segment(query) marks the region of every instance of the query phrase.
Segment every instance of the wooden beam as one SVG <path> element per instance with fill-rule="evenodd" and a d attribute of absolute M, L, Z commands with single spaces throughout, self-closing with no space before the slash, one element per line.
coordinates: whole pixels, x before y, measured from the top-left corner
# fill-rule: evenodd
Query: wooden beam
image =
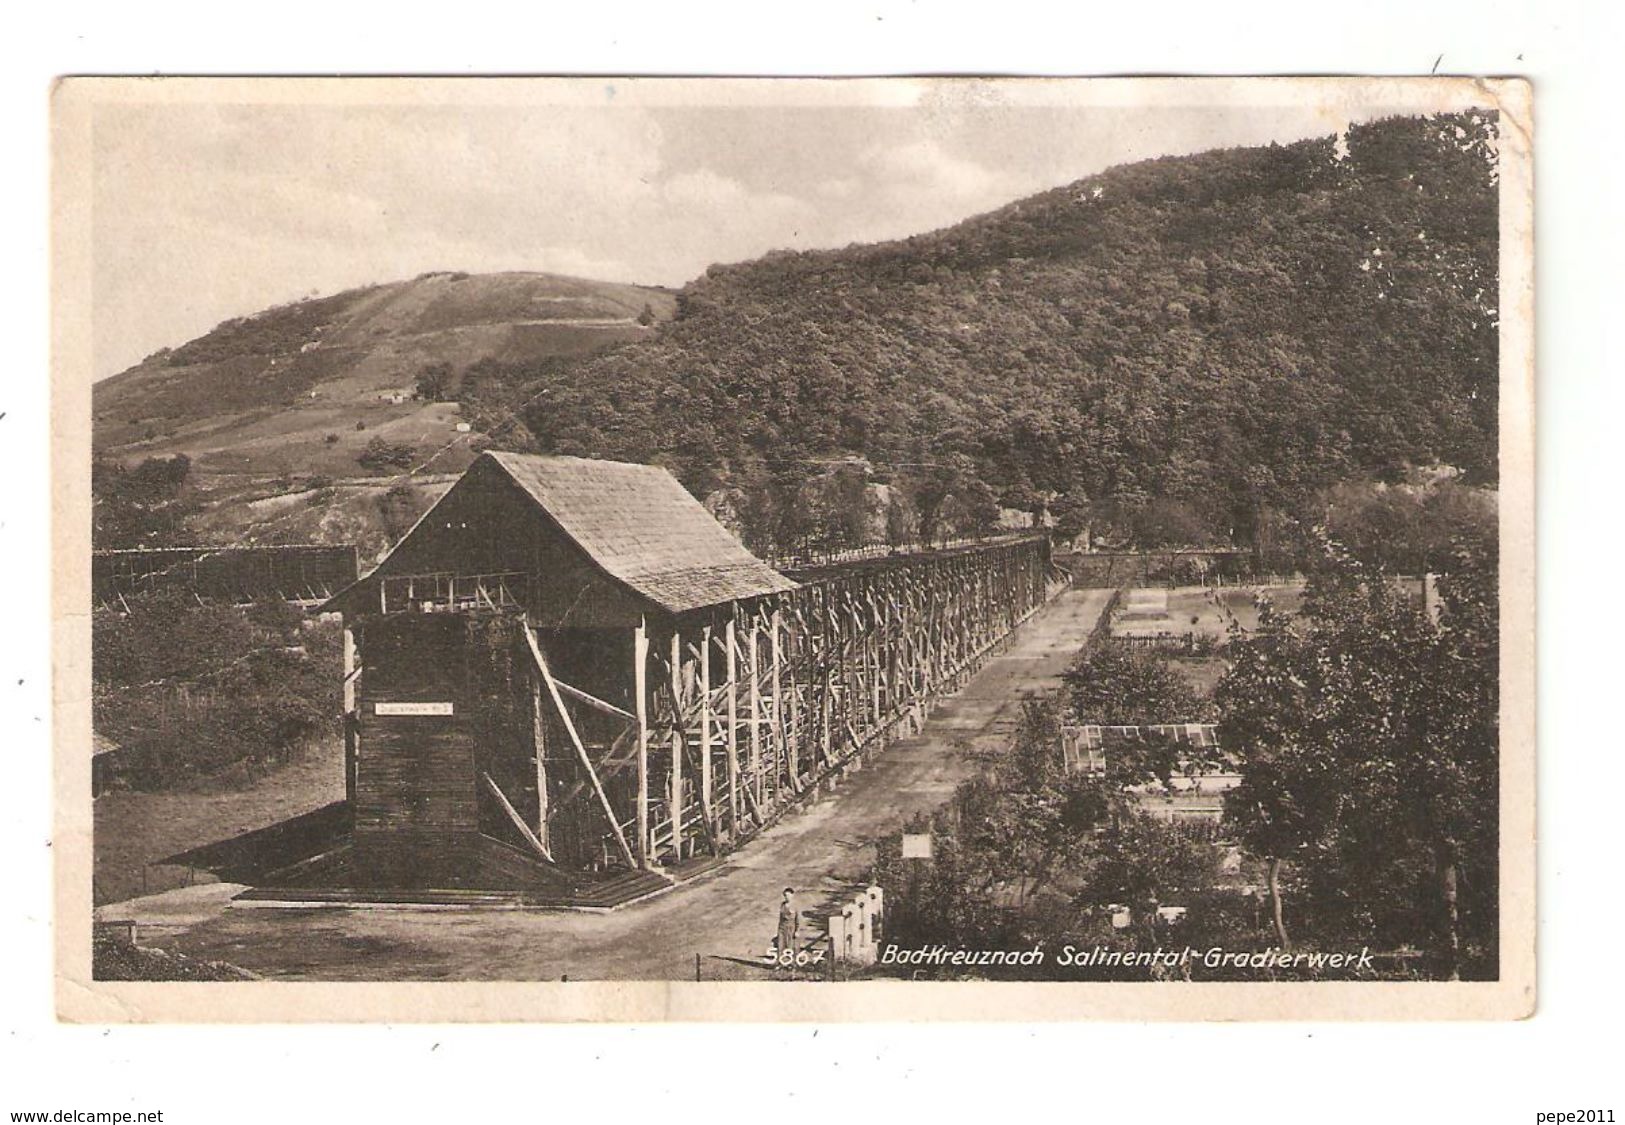
<path fill-rule="evenodd" d="M 636 810 L 637 854 L 640 867 L 648 868 L 651 864 L 649 829 L 649 789 L 648 744 L 649 734 L 647 708 L 647 661 L 649 645 L 646 622 L 641 616 L 634 632 L 634 685 L 637 776 Z"/>
<path fill-rule="evenodd" d="M 767 819 L 763 813 L 757 798 L 748 785 L 743 792 L 747 802 L 751 805 L 756 822 L 759 827 L 765 825 Z"/>
<path fill-rule="evenodd" d="M 530 828 L 489 774 L 482 771 L 480 776 L 487 789 L 495 798 L 514 826 L 542 859 L 549 863 L 553 862 L 551 853 Z"/>
<path fill-rule="evenodd" d="M 702 791 L 700 798 L 700 826 L 709 846 L 714 854 L 721 855 L 721 847 L 714 822 L 714 815 Z M 685 753 L 689 750 L 685 746 Z"/>
<path fill-rule="evenodd" d="M 629 723 L 636 722 L 635 716 L 625 710 L 571 685 L 560 679 L 557 684 L 561 692 L 589 706 Z"/>
<path fill-rule="evenodd" d="M 553 678 L 531 628 L 527 625 L 522 626 L 529 648 L 551 696 L 555 708 L 589 778 L 622 854 L 630 866 L 637 866 L 637 862 L 628 844 L 614 811 L 591 760 L 570 716 L 556 682 Z"/>
<path fill-rule="evenodd" d="M 599 760 L 599 778 L 604 781 L 614 776 L 623 769 L 636 763 L 635 752 L 623 759 L 618 756 L 634 745 L 636 732 L 635 727 L 629 726 L 610 743 Z M 571 805 L 574 800 L 591 787 L 588 778 L 579 778 L 556 800 L 550 801 L 551 815 L 555 816 Z"/>

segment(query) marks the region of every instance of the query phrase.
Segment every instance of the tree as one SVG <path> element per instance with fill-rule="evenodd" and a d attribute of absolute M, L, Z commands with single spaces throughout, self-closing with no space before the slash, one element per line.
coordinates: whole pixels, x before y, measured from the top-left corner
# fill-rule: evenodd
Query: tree
<path fill-rule="evenodd" d="M 1000 517 L 996 492 L 978 475 L 974 461 L 968 455 L 956 454 L 925 464 L 899 476 L 897 485 L 906 492 L 918 519 L 917 540 L 924 544 L 936 543 L 951 537 L 985 534 L 993 529 Z"/>
<path fill-rule="evenodd" d="M 184 539 L 187 522 L 197 509 L 190 485 L 191 460 L 185 453 L 165 458 L 147 458 L 131 469 L 103 455 L 93 456 L 91 473 L 93 504 L 92 544 L 99 549 L 173 545 Z"/>
<path fill-rule="evenodd" d="M 1055 516 L 1055 534 L 1063 543 L 1078 539 L 1088 528 L 1090 506 L 1087 497 L 1079 492 L 1066 492 L 1057 497 L 1050 505 L 1049 511 Z M 1091 544 L 1085 542 L 1078 545 L 1086 550 Z"/>
<path fill-rule="evenodd" d="M 1285 857 L 1328 867 L 1336 885 L 1362 888 L 1363 899 L 1334 905 L 1347 917 L 1363 919 L 1378 938 L 1401 942 L 1419 938 L 1434 947 L 1439 975 L 1453 979 L 1463 971 L 1463 929 L 1468 929 L 1475 966 L 1489 966 L 1495 941 L 1496 803 L 1498 789 L 1497 634 L 1493 547 L 1463 540 L 1441 587 L 1446 609 L 1437 625 L 1381 569 L 1368 567 L 1326 540 L 1323 564 L 1312 578 L 1299 619 L 1269 622 L 1254 635 L 1231 643 L 1233 666 L 1218 687 L 1221 741 L 1242 755 L 1243 782 L 1227 796 L 1227 808 L 1253 852 L 1269 858 L 1274 872 Z M 1368 875 L 1375 868 L 1404 873 L 1424 858 L 1432 864 L 1431 910 L 1417 916 L 1405 885 Z M 1464 921 L 1460 889 L 1466 870 L 1476 898 Z M 1272 886 L 1274 909 L 1280 911 L 1279 887 Z"/>
<path fill-rule="evenodd" d="M 894 838 L 879 846 L 875 877 L 887 890 L 889 933 L 908 945 L 935 942 L 1022 945 L 1066 940 L 1113 905 L 1130 903 L 1150 944 L 1158 941 L 1156 905 L 1176 890 L 1183 900 L 1200 901 L 1216 921 L 1223 917 L 1222 895 L 1214 895 L 1219 855 L 1212 843 L 1140 812 L 1137 796 L 1143 789 L 1166 785 L 1181 766 L 1179 746 L 1165 738 L 1126 739 L 1112 747 L 1104 773 L 1067 771 L 1060 747 L 1065 708 L 1058 697 L 1027 699 L 1011 748 L 990 769 L 958 786 L 951 804 L 930 817 L 916 817 L 905 830 L 932 832 L 935 848 L 930 863 L 902 860 Z"/>
<path fill-rule="evenodd" d="M 412 484 L 403 481 L 392 486 L 378 499 L 377 503 L 386 539 L 391 545 L 403 537 L 428 507 L 428 500 Z"/>
<path fill-rule="evenodd" d="M 677 318 L 591 354 L 473 362 L 455 382 L 464 418 L 504 448 L 674 464 L 689 487 L 713 486 L 750 461 L 811 465 L 855 457 L 904 471 L 894 483 L 916 503 L 915 540 L 989 525 L 984 497 L 955 487 L 955 474 L 1007 491 L 1071 498 L 1062 533 L 1083 529 L 1082 497 L 1102 543 L 1216 541 L 1256 547 L 1255 568 L 1281 567 L 1277 522 L 1341 480 L 1399 483 L 1418 467 L 1454 466 L 1471 487 L 1492 486 L 1497 473 L 1498 207 L 1494 112 L 1474 111 L 1375 120 L 1295 144 L 1219 150 L 1116 167 L 942 230 L 888 243 L 784 254 L 709 269 L 676 293 Z M 273 359 L 319 338 L 360 296 L 357 292 L 227 324 L 172 355 L 177 366 Z M 326 346 L 260 380 L 214 380 L 250 407 L 284 403 L 332 357 Z M 155 382 L 137 417 L 119 420 L 127 436 L 195 413 L 196 381 Z M 433 372 L 423 389 L 444 395 Z"/>
<path fill-rule="evenodd" d="M 1188 683 L 1161 654 L 1150 650 L 1137 650 L 1107 642 L 1089 645 L 1062 676 L 1072 717 L 1079 723 L 1106 725 L 1138 725 L 1198 721 L 1206 709 Z"/>
<path fill-rule="evenodd" d="M 927 877 L 888 847 L 881 848 L 876 876 L 887 889 L 892 932 L 914 941 L 948 940 L 986 943 L 1002 935 L 1013 942 L 1030 940 L 1020 913 L 1087 860 L 1096 829 L 1110 813 L 1106 791 L 1098 779 L 1064 771 L 1060 753 L 1060 709 L 1048 698 L 1025 701 L 1021 721 L 1009 754 L 992 769 L 959 785 L 952 802 L 932 817 L 915 821 L 913 830 L 930 830 L 939 842 Z M 1016 914 L 999 904 L 1013 897 L 1017 900 Z"/>
<path fill-rule="evenodd" d="M 1169 497 L 1156 497 L 1135 515 L 1133 522 L 1135 543 L 1142 548 L 1181 547 L 1198 547 L 1210 545 L 1216 538 L 1213 530 L 1202 516 L 1189 503 Z"/>
<path fill-rule="evenodd" d="M 416 383 L 416 394 L 421 399 L 432 402 L 450 401 L 455 398 L 454 389 L 455 373 L 450 363 L 438 362 L 425 366 L 420 370 Z"/>
<path fill-rule="evenodd" d="M 92 632 L 93 715 L 97 729 L 122 746 L 120 780 L 139 789 L 162 789 L 230 769 L 266 766 L 283 761 L 308 739 L 333 730 L 339 710 L 339 686 L 332 672 L 339 657 L 338 628 L 332 622 L 313 622 L 279 601 L 243 607 L 199 603 L 188 590 L 164 589 L 128 598 L 118 612 L 97 609 Z"/>
<path fill-rule="evenodd" d="M 1231 666 L 1216 688 L 1215 699 L 1222 713 L 1218 730 L 1220 745 L 1232 747 L 1243 757 L 1241 785 L 1225 794 L 1225 816 L 1249 851 L 1265 859 L 1273 925 L 1282 948 L 1293 948 L 1285 918 L 1281 878 L 1282 861 L 1304 855 L 1321 839 L 1335 820 L 1339 796 L 1333 758 L 1310 732 L 1325 718 L 1317 714 L 1320 703 L 1315 680 L 1304 678 L 1299 669 L 1319 669 L 1309 641 L 1266 605 L 1253 634 L 1231 640 Z"/>
<path fill-rule="evenodd" d="M 1447 566 L 1456 542 L 1466 537 L 1481 540 L 1496 527 L 1495 496 L 1452 479 L 1427 479 L 1425 474 L 1412 472 L 1411 481 L 1393 486 L 1378 482 L 1345 482 L 1324 491 L 1316 500 L 1328 533 L 1367 565 L 1383 567 L 1393 572 L 1415 575 Z"/>

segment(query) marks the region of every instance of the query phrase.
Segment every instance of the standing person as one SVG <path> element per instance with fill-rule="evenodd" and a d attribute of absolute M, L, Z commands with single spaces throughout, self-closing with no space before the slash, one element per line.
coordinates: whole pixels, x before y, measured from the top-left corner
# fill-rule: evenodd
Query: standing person
<path fill-rule="evenodd" d="M 794 888 L 785 887 L 779 909 L 777 940 L 777 950 L 780 955 L 794 950 L 799 921 L 799 913 L 793 902 Z"/>

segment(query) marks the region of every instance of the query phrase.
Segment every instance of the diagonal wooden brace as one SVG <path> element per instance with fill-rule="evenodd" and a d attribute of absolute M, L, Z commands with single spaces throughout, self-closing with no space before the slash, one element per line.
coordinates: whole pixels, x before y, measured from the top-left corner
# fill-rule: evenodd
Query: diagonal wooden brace
<path fill-rule="evenodd" d="M 480 777 L 484 784 L 521 835 L 540 856 L 549 863 L 554 862 L 550 852 L 526 823 L 500 788 L 488 773 L 482 771 Z"/>
<path fill-rule="evenodd" d="M 532 631 L 527 625 L 523 629 L 527 644 L 569 738 L 577 752 L 611 828 L 621 854 L 631 868 L 636 868 L 638 863 L 627 841 L 602 784 L 563 700 L 558 684 L 553 677 Z"/>

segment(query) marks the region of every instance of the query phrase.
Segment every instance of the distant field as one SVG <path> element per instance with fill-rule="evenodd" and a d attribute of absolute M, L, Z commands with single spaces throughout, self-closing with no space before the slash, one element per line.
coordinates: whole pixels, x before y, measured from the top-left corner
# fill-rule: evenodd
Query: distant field
<path fill-rule="evenodd" d="M 1232 620 L 1244 630 L 1251 631 L 1258 626 L 1259 608 L 1255 600 L 1257 594 L 1264 593 L 1277 610 L 1288 613 L 1296 612 L 1302 600 L 1303 584 L 1265 585 L 1220 588 L 1182 587 L 1167 590 L 1167 612 L 1165 617 L 1130 617 L 1113 620 L 1112 635 L 1123 637 L 1153 636 L 1164 633 L 1180 634 L 1195 633 L 1221 640 L 1228 636 Z"/>
<path fill-rule="evenodd" d="M 1160 591 L 1153 588 L 1134 598 L 1135 590 L 1125 591 L 1124 606 L 1142 603 L 1147 595 L 1167 594 L 1165 616 L 1134 613 L 1115 615 L 1110 634 L 1115 637 L 1153 637 L 1164 633 L 1179 636 L 1193 634 L 1223 642 L 1230 636 L 1232 621 L 1244 630 L 1256 630 L 1260 614 L 1256 596 L 1264 592 L 1279 611 L 1296 612 L 1304 595 L 1302 584 L 1221 588 L 1184 587 Z M 1221 655 L 1180 655 L 1169 653 L 1169 663 L 1201 697 L 1210 697 L 1227 665 Z"/>

